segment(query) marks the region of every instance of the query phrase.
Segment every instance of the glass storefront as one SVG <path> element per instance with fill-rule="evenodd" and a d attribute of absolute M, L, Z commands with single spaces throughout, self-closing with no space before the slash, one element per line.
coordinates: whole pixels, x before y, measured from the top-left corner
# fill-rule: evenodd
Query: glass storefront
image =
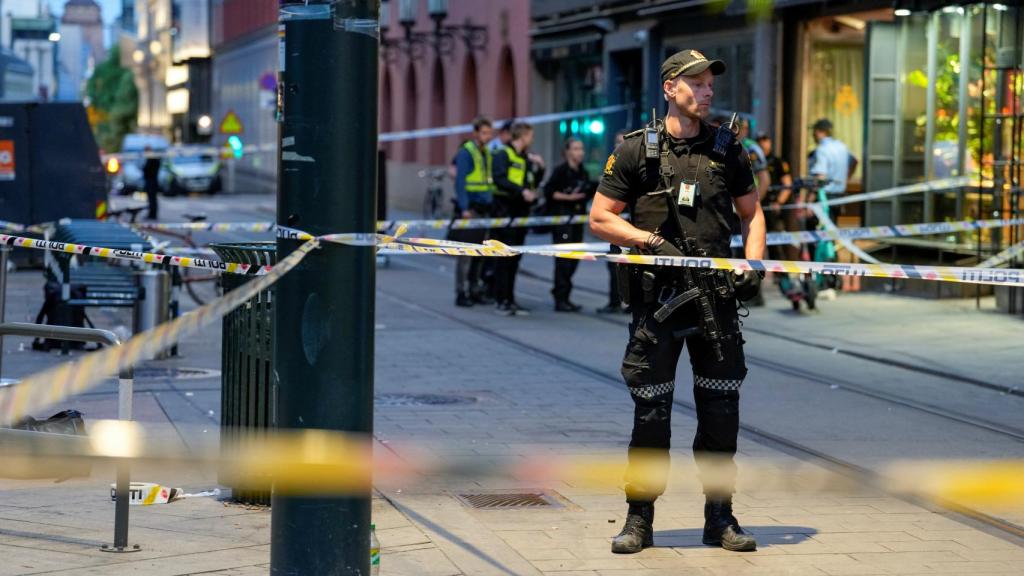
<path fill-rule="evenodd" d="M 799 95 L 805 133 L 799 137 L 801 158 L 793 164 L 806 170 L 805 157 L 814 147 L 809 128 L 817 118 L 826 117 L 833 121 L 835 133 L 861 161 L 862 173 L 851 178 L 851 190 L 877 190 L 924 181 L 962 176 L 971 177 L 971 185 L 953 190 L 916 194 L 867 204 L 862 218 L 870 225 L 1020 216 L 1024 211 L 1021 204 L 1022 150 L 1022 33 L 1024 19 L 1018 6 L 991 3 L 962 6 L 952 5 L 930 12 L 918 12 L 897 16 L 890 9 L 819 18 L 805 23 L 803 66 L 809 81 Z M 977 245 L 978 241 L 991 251 L 1018 239 L 1015 230 L 1004 227 L 958 239 L 962 244 Z"/>

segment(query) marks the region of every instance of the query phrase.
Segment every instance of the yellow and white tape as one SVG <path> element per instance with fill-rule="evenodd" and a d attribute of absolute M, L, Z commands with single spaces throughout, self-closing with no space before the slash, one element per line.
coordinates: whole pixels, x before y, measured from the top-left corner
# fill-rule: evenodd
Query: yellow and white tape
<path fill-rule="evenodd" d="M 1020 242 L 1004 250 L 979 264 L 978 268 L 990 268 L 997 267 L 1020 255 L 1024 255 L 1024 242 Z"/>
<path fill-rule="evenodd" d="M 629 254 L 605 254 L 600 257 L 616 263 L 679 267 L 713 268 L 740 272 L 749 270 L 784 273 L 813 273 L 836 276 L 850 276 L 937 281 L 1010 286 L 1024 286 L 1024 269 L 997 269 L 973 267 L 951 267 L 893 264 L 838 263 L 719 258 L 653 256 Z M 556 254 L 556 256 L 589 260 L 596 259 L 594 253 L 576 253 Z"/>
<path fill-rule="evenodd" d="M 201 307 L 178 318 L 135 336 L 120 346 L 107 348 L 90 354 L 75 362 L 66 363 L 23 379 L 18 386 L 0 388 L 0 425 L 7 425 L 70 396 L 84 392 L 96 386 L 109 376 L 149 358 L 185 337 L 192 335 L 268 288 L 301 262 L 304 257 L 318 245 L 317 239 L 310 239 L 265 273 Z"/>
<path fill-rule="evenodd" d="M 43 240 L 0 234 L 0 243 L 18 247 L 97 257 L 187 268 L 210 270 L 235 274 L 265 274 L 270 270 L 270 266 L 257 266 L 206 259 L 91 246 L 80 244 Z"/>

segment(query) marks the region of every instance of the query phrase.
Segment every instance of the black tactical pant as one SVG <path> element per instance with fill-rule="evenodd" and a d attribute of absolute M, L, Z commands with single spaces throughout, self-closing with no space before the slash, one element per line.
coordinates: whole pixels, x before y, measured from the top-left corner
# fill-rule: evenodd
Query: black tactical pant
<path fill-rule="evenodd" d="M 515 303 L 515 283 L 522 255 L 515 256 L 497 258 L 494 264 L 494 297 L 497 302 Z M 509 246 L 524 245 L 527 234 L 527 229 L 523 227 L 493 229 L 491 237 Z"/>
<path fill-rule="evenodd" d="M 573 285 L 572 278 L 578 266 L 579 260 L 563 258 L 554 258 L 554 285 L 552 293 L 556 302 L 568 302 Z M 567 225 L 554 228 L 552 234 L 553 244 L 582 242 L 583 237 L 583 225 Z"/>
<path fill-rule="evenodd" d="M 630 326 L 631 335 L 622 365 L 622 372 L 634 402 L 635 410 L 625 489 L 628 502 L 652 502 L 664 492 L 668 475 L 672 404 L 677 363 L 683 347 L 687 348 L 693 372 L 693 390 L 698 422 L 693 449 L 704 485 L 704 493 L 715 498 L 732 495 L 735 478 L 734 455 L 736 451 L 739 422 L 739 389 L 747 373 L 735 299 L 715 299 L 720 329 L 732 335 L 720 342 L 724 360 L 718 361 L 711 345 L 703 336 L 682 336 L 682 332 L 698 324 L 697 307 L 691 302 L 678 309 L 661 324 L 652 315 L 662 305 L 633 302 L 633 322 Z"/>
<path fill-rule="evenodd" d="M 483 257 L 456 256 L 455 279 L 456 293 L 471 296 L 480 294 L 484 289 L 482 285 L 484 261 L 489 258 Z M 449 229 L 447 239 L 454 241 L 481 244 L 488 238 L 488 229 L 478 228 L 480 229 Z M 489 204 L 471 203 L 470 208 L 476 217 L 488 217 L 492 210 Z"/>

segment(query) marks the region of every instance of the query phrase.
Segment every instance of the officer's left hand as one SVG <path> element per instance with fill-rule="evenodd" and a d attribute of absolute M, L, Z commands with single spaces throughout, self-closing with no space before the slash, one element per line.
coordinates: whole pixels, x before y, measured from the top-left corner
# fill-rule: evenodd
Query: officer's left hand
<path fill-rule="evenodd" d="M 533 203 L 537 198 L 537 194 L 533 191 L 525 188 L 522 192 L 523 199 L 528 203 Z"/>
<path fill-rule="evenodd" d="M 732 277 L 735 295 L 740 301 L 748 301 L 758 295 L 763 274 L 762 272 L 751 270 L 747 270 L 742 272 L 734 272 Z"/>

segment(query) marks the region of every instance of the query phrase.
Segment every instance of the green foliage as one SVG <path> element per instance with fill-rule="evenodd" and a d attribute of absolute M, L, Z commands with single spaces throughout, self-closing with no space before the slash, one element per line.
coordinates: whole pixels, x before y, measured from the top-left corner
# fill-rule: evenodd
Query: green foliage
<path fill-rule="evenodd" d="M 107 152 L 116 152 L 120 150 L 121 143 L 124 135 L 133 131 L 136 124 L 138 108 L 138 95 L 131 70 L 122 66 L 119 46 L 115 45 L 110 51 L 106 60 L 97 66 L 92 76 L 88 81 L 86 90 L 92 106 L 96 109 L 97 121 L 93 128 L 100 147 Z"/>

